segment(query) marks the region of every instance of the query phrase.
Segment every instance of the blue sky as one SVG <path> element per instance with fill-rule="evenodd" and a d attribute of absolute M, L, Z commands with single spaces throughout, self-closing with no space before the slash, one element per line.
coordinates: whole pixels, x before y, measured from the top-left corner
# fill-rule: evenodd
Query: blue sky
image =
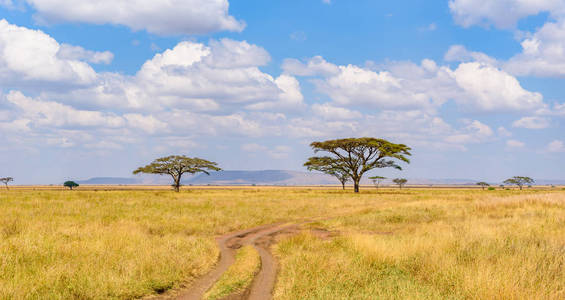
<path fill-rule="evenodd" d="M 215 160 L 225 169 L 281 169 L 302 170 L 302 163 L 312 153 L 308 146 L 311 141 L 356 136 L 375 136 L 413 147 L 412 162 L 402 171 L 378 170 L 375 174 L 413 178 L 471 178 L 496 182 L 517 174 L 542 179 L 565 179 L 565 133 L 565 106 L 563 78 L 565 74 L 565 1 L 502 0 L 398 1 L 293 0 L 277 1 L 174 0 L 165 2 L 145 0 L 113 1 L 77 1 L 72 7 L 62 0 L 0 0 L 0 139 L 0 176 L 13 176 L 18 184 L 49 183 L 100 176 L 129 176 L 134 168 L 166 154 L 183 154 Z"/>

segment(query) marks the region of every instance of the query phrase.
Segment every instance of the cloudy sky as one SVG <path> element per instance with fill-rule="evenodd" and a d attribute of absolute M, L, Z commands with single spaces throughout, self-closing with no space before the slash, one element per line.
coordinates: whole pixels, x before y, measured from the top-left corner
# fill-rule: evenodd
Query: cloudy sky
<path fill-rule="evenodd" d="M 13 176 L 18 184 L 49 183 L 100 176 L 130 176 L 132 170 L 162 155 L 183 154 L 218 161 L 223 168 L 249 170 L 272 169 L 303 170 L 302 163 L 312 153 L 308 145 L 311 141 L 356 136 L 381 137 L 413 147 L 412 163 L 402 171 L 378 171 L 380 175 L 416 178 L 469 178 L 498 181 L 517 174 L 542 179 L 565 179 L 565 0 L 451 0 L 447 1 L 299 0 L 124 0 L 74 1 L 72 6 L 65 0 L 0 0 L 0 176 Z"/>

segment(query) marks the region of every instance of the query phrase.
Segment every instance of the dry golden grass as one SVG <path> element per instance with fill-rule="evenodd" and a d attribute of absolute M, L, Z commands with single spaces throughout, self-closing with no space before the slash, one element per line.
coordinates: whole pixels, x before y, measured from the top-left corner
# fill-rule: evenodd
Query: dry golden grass
<path fill-rule="evenodd" d="M 372 298 L 419 299 L 565 299 L 565 193 L 536 193 L 456 191 L 447 192 L 428 191 L 401 195 L 387 195 L 373 208 L 360 213 L 321 222 L 317 226 L 342 232 L 339 237 L 325 241 L 305 233 L 288 239 L 277 245 L 277 252 L 281 260 L 282 268 L 275 294 L 277 299 L 368 299 Z"/>
<path fill-rule="evenodd" d="M 431 298 L 564 299 L 565 214 L 564 191 L 551 191 L 409 190 L 384 189 L 377 194 L 374 189 L 366 189 L 359 195 L 334 189 L 304 188 L 224 188 L 186 190 L 176 193 L 164 190 L 96 191 L 13 190 L 0 192 L 0 299 L 123 299 L 140 297 L 185 285 L 211 268 L 219 256 L 213 236 L 237 230 L 280 221 L 290 222 L 312 217 L 340 216 L 311 225 L 338 232 L 335 238 L 322 239 L 306 232 L 282 241 L 275 249 L 281 261 L 280 275 L 275 290 L 276 299 L 346 299 L 381 298 L 414 299 Z"/>
<path fill-rule="evenodd" d="M 176 193 L 169 191 L 50 191 L 14 190 L 0 192 L 0 299 L 78 298 L 89 299 L 114 299 L 133 298 L 177 288 L 209 270 L 217 260 L 218 254 L 214 236 L 233 231 L 265 224 L 354 209 L 364 202 L 368 203 L 370 196 L 362 197 L 354 204 L 349 199 L 350 195 L 332 191 L 329 202 L 323 202 L 318 192 L 307 189 L 286 190 L 270 189 L 237 189 L 191 190 Z"/>

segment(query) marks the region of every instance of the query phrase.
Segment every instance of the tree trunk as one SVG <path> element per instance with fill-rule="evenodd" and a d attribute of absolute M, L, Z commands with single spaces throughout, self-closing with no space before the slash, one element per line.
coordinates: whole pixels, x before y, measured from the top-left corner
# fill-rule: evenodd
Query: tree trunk
<path fill-rule="evenodd" d="M 521 191 L 523 187 L 522 186 L 521 184 L 519 187 Z"/>
<path fill-rule="evenodd" d="M 359 180 L 357 179 L 358 180 L 354 180 L 354 191 L 355 193 L 359 193 Z"/>
<path fill-rule="evenodd" d="M 9 190 L 7 182 L 5 185 L 7 190 Z"/>
<path fill-rule="evenodd" d="M 342 184 L 342 190 L 345 190 L 345 182 L 341 182 Z"/>
<path fill-rule="evenodd" d="M 180 191 L 180 187 L 182 174 L 180 174 L 179 173 L 178 178 L 174 178 L 175 183 L 174 188 L 175 192 L 179 192 Z"/>

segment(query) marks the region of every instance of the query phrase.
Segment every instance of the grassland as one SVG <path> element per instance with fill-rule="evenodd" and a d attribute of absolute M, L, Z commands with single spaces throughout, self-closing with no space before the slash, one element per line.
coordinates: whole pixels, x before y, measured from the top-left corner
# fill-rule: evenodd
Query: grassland
<path fill-rule="evenodd" d="M 321 231 L 329 231 L 331 235 L 319 235 L 307 228 L 299 234 L 282 239 L 273 249 L 280 262 L 280 271 L 274 293 L 275 299 L 355 299 L 374 298 L 421 299 L 565 299 L 565 191 L 526 191 L 436 190 L 366 190 L 359 195 L 332 189 L 242 188 L 236 189 L 185 190 L 180 193 L 165 191 L 86 191 L 14 190 L 0 192 L 0 299 L 120 299 L 137 298 L 184 286 L 213 267 L 218 255 L 214 236 L 232 231 L 280 221 L 289 222 L 322 216 L 328 219 L 305 226 Z"/>

